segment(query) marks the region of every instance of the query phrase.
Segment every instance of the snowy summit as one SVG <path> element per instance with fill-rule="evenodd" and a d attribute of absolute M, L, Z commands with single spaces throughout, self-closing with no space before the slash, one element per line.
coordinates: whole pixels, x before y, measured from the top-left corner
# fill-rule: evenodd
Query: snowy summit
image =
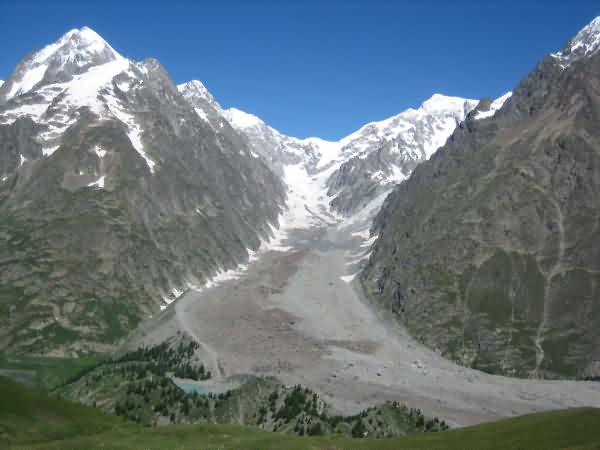
<path fill-rule="evenodd" d="M 590 57 L 596 53 L 600 47 L 600 16 L 598 16 L 574 36 L 562 50 L 556 53 L 552 53 L 551 56 L 559 60 L 562 68 L 565 68 L 573 62 L 583 57 Z"/>
<path fill-rule="evenodd" d="M 150 171 L 154 173 L 156 163 L 146 154 L 141 141 L 142 130 L 132 114 L 122 102 L 120 94 L 142 86 L 148 73 L 148 68 L 144 62 L 138 63 L 123 57 L 112 48 L 106 41 L 90 28 L 85 27 L 69 31 L 54 43 L 32 53 L 19 64 L 14 72 L 0 88 L 0 103 L 5 103 L 1 123 L 10 124 L 20 117 L 26 115 L 39 124 L 48 127 L 45 131 L 39 133 L 36 139 L 42 146 L 44 156 L 49 156 L 56 150 L 63 134 L 77 119 L 79 109 L 83 107 L 100 117 L 117 119 L 126 126 L 127 132 L 133 146 L 146 162 Z M 56 114 L 69 119 L 57 121 L 46 113 L 51 109 Z M 34 98 L 30 93 L 36 93 Z"/>
<path fill-rule="evenodd" d="M 29 92 L 38 85 L 56 81 L 67 81 L 75 75 L 82 73 L 91 67 L 123 59 L 110 45 L 95 32 L 89 28 L 85 27 L 79 29 L 74 29 L 68 32 L 57 41 L 32 54 L 20 63 L 15 72 L 7 81 L 5 88 L 9 90 L 4 94 L 6 100 L 18 95 Z"/>

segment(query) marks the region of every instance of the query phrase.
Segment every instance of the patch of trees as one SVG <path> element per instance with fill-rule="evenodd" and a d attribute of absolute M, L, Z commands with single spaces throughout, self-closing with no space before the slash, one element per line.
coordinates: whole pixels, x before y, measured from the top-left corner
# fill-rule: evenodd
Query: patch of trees
<path fill-rule="evenodd" d="M 324 434 L 324 432 L 323 427 L 321 422 L 317 422 L 313 424 L 313 425 L 309 427 L 308 431 L 308 435 L 313 436 L 320 436 Z"/>
<path fill-rule="evenodd" d="M 355 423 L 351 430 L 351 433 L 352 437 L 356 438 L 360 438 L 364 437 L 367 433 L 367 430 L 362 420 L 363 419 L 358 419 Z"/>
<path fill-rule="evenodd" d="M 419 409 L 409 408 L 396 402 L 389 402 L 383 406 L 369 408 L 353 416 L 328 415 L 325 410 L 317 414 L 320 401 L 316 393 L 297 385 L 290 390 L 277 388 L 267 395 L 252 399 L 248 407 L 256 408 L 253 416 L 257 425 L 270 423 L 274 431 L 282 430 L 299 435 L 317 436 L 333 433 L 344 433 L 356 438 L 367 436 L 389 436 L 404 432 L 429 432 L 442 431 L 448 428 L 444 421 L 435 418 L 427 419 Z M 130 382 L 125 391 L 125 396 L 115 404 L 115 413 L 139 422 L 149 424 L 156 423 L 159 417 L 165 418 L 172 423 L 226 423 L 230 419 L 226 412 L 239 410 L 239 401 L 245 394 L 238 390 L 219 394 L 200 395 L 196 392 L 186 393 L 177 387 L 169 378 L 154 378 Z M 127 371 L 133 369 L 132 362 L 118 369 Z"/>
<path fill-rule="evenodd" d="M 419 409 L 409 408 L 396 402 L 392 402 L 388 404 L 396 411 L 399 416 L 404 418 L 404 422 L 409 424 L 416 431 L 431 432 L 446 431 L 449 427 L 442 419 L 441 421 L 436 417 L 427 419 Z"/>
<path fill-rule="evenodd" d="M 354 416 L 329 415 L 326 406 L 316 393 L 299 385 L 290 389 L 268 383 L 256 391 L 251 388 L 229 391 L 225 393 L 200 395 L 196 392 L 184 393 L 168 376 L 172 374 L 182 378 L 205 379 L 211 375 L 202 367 L 192 367 L 190 361 L 199 345 L 193 342 L 174 347 L 164 344 L 149 348 L 140 348 L 113 361 L 105 362 L 90 373 L 89 368 L 84 383 L 96 392 L 98 386 L 109 380 L 108 384 L 115 387 L 111 394 L 116 401 L 113 405 L 115 413 L 140 423 L 150 425 L 166 421 L 173 423 L 230 423 L 241 409 L 245 407 L 246 424 L 266 425 L 266 428 L 303 435 L 315 436 L 336 433 L 343 433 L 358 438 L 366 435 L 380 437 L 402 434 L 409 432 L 432 432 L 446 430 L 448 426 L 437 418 L 427 418 L 417 409 L 409 408 L 396 402 L 390 402 L 376 408 L 369 408 Z"/>
<path fill-rule="evenodd" d="M 175 377 L 182 378 L 197 380 L 206 380 L 212 377 L 210 371 L 205 371 L 203 364 L 198 368 L 193 367 L 188 364 L 184 365 L 181 365 L 176 368 L 173 373 Z"/>
<path fill-rule="evenodd" d="M 317 416 L 316 407 L 316 394 L 311 398 L 309 389 L 304 389 L 298 385 L 293 388 L 293 390 L 285 398 L 282 407 L 278 410 L 274 416 L 275 420 L 283 419 L 285 423 L 289 423 L 293 419 L 297 417 L 300 413 L 304 412 L 305 414 Z"/>
<path fill-rule="evenodd" d="M 149 348 L 141 347 L 118 358 L 103 360 L 94 365 L 85 368 L 81 370 L 61 384 L 57 389 L 63 388 L 78 381 L 101 367 L 119 365 L 130 362 L 141 362 L 150 363 L 145 366 L 145 370 L 150 372 L 155 375 L 164 376 L 168 373 L 172 373 L 176 377 L 196 380 L 206 380 L 211 378 L 211 372 L 206 370 L 203 364 L 198 367 L 191 363 L 192 358 L 194 353 L 200 346 L 196 341 L 191 341 L 186 344 L 180 342 L 177 347 L 172 347 L 166 342 Z M 137 367 L 137 374 L 140 379 L 144 377 L 141 373 L 144 369 Z M 94 375 L 97 381 L 99 381 L 98 375 Z"/>
<path fill-rule="evenodd" d="M 583 379 L 585 381 L 600 381 L 600 376 L 592 376 L 586 375 L 588 376 L 584 376 Z"/>
<path fill-rule="evenodd" d="M 150 348 L 141 347 L 134 351 L 128 353 L 117 360 L 119 363 L 131 361 L 146 361 L 152 363 L 150 367 L 153 373 L 163 376 L 168 372 L 179 378 L 187 378 L 195 380 L 206 380 L 211 378 L 211 372 L 205 370 L 204 364 L 196 367 L 190 362 L 195 350 L 199 348 L 199 344 L 193 340 L 186 344 L 180 342 L 178 346 L 173 348 L 166 342 Z"/>

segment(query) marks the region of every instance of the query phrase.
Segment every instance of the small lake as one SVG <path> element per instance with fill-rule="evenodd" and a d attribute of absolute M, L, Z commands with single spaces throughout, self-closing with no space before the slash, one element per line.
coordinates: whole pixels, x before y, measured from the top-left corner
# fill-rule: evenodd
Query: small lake
<path fill-rule="evenodd" d="M 193 384 L 189 383 L 176 383 L 177 386 L 185 392 L 187 393 L 191 393 L 196 392 L 201 395 L 206 395 L 212 393 L 208 391 L 207 391 L 206 387 L 202 385 L 194 383 Z"/>
<path fill-rule="evenodd" d="M 241 383 L 237 381 L 217 381 L 195 382 L 188 380 L 176 379 L 173 380 L 178 387 L 187 393 L 191 393 L 196 392 L 200 395 L 216 394 L 215 395 L 221 394 L 233 389 L 240 387 Z"/>

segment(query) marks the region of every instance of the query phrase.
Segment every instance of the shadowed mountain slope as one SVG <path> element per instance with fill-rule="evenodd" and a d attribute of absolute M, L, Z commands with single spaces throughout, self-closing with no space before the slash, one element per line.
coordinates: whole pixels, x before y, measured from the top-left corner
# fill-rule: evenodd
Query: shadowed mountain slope
<path fill-rule="evenodd" d="M 526 376 L 579 376 L 600 374 L 600 121 L 600 17 L 574 37 L 561 52 L 547 56 L 515 89 L 512 96 L 495 115 L 479 120 L 472 116 L 460 125 L 448 141 L 432 158 L 415 169 L 410 179 L 398 186 L 386 201 L 371 230 L 379 236 L 361 280 L 371 296 L 393 312 L 414 336 L 452 359 L 490 372 Z"/>

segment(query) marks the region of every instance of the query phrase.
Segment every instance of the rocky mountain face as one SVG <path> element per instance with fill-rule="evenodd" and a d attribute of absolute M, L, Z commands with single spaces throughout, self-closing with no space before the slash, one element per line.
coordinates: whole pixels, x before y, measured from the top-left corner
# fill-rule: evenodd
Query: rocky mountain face
<path fill-rule="evenodd" d="M 448 142 L 427 161 L 417 167 L 408 180 L 396 187 L 375 219 L 372 233 L 378 235 L 368 266 L 360 277 L 369 296 L 391 311 L 413 336 L 452 359 L 490 372 L 524 376 L 577 376 L 600 375 L 600 115 L 600 18 L 595 19 L 559 52 L 546 57 L 521 82 L 500 110 L 486 118 L 484 110 L 473 113 L 455 130 Z"/>
<path fill-rule="evenodd" d="M 183 96 L 194 109 L 201 119 L 217 132 L 223 127 L 227 127 L 231 128 L 230 124 L 224 120 L 224 111 L 211 94 L 200 81 L 194 80 L 187 83 L 178 85 L 177 88 Z"/>
<path fill-rule="evenodd" d="M 91 29 L 71 30 L 57 42 L 31 54 L 18 65 L 13 75 L 0 87 L 0 234 L 4 243 L 0 248 L 0 351 L 61 355 L 110 349 L 142 319 L 165 306 L 189 286 L 205 281 L 222 268 L 234 267 L 248 258 L 248 249 L 256 249 L 271 232 L 270 224 L 276 225 L 285 196 L 284 186 L 262 160 L 253 157 L 246 140 L 225 122 L 208 123 L 189 104 L 157 60 L 148 59 L 140 63 L 122 57 Z"/>

